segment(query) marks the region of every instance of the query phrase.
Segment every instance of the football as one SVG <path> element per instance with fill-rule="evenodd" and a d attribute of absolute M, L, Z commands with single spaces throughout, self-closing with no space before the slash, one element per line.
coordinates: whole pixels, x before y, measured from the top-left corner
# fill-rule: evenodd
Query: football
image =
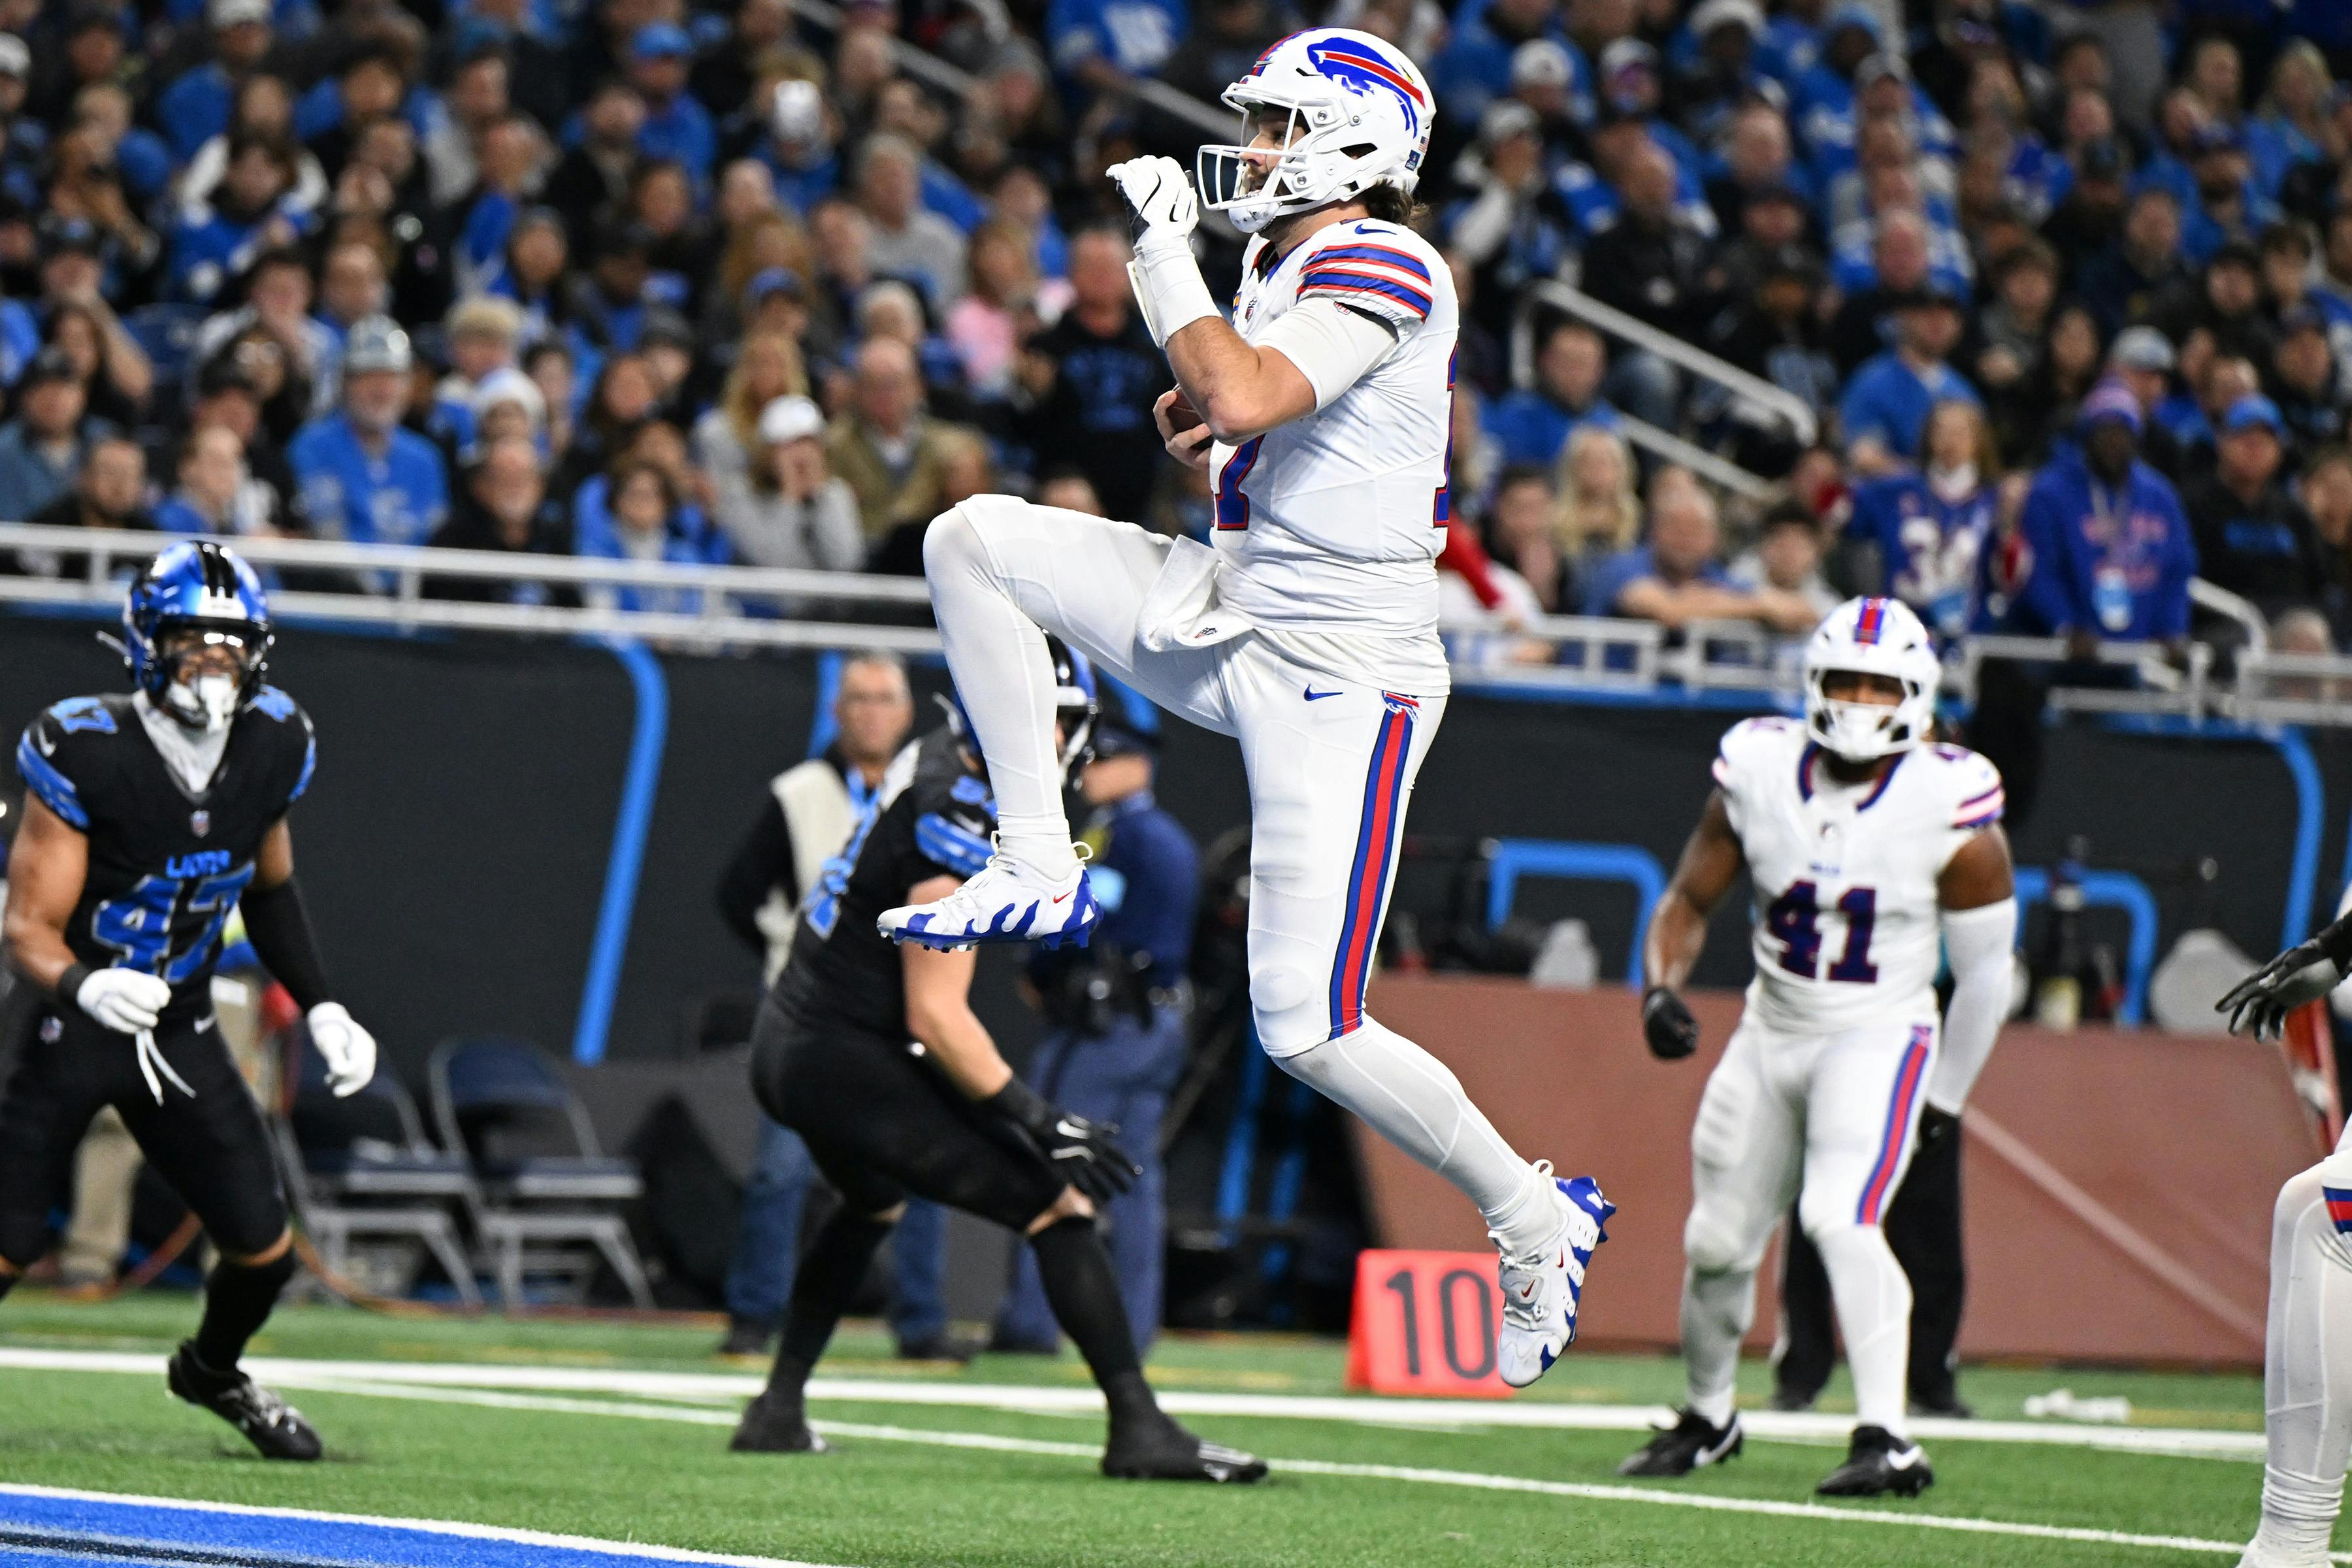
<path fill-rule="evenodd" d="M 1203 423 L 1203 417 L 1191 403 L 1182 390 L 1179 387 L 1164 412 L 1171 431 L 1180 434 L 1196 427 Z"/>

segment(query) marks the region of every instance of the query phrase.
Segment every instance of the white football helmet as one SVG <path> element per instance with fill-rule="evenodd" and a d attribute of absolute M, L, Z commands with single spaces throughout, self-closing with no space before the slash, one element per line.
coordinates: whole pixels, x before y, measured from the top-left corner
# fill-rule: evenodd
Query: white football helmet
<path fill-rule="evenodd" d="M 1830 613 L 1807 643 L 1803 659 L 1806 724 L 1811 738 L 1831 753 L 1853 762 L 1867 761 L 1909 750 L 1927 740 L 1933 721 L 1941 665 L 1927 632 L 1916 615 L 1900 600 L 1866 596 L 1847 601 Z M 1905 696 L 1894 706 L 1832 700 L 1824 689 L 1825 677 L 1839 670 L 1890 677 L 1901 683 Z"/>
<path fill-rule="evenodd" d="M 1244 116 L 1240 144 L 1203 144 L 1196 153 L 1196 181 L 1203 207 L 1225 213 L 1237 230 L 1253 234 L 1277 217 L 1349 199 L 1376 184 L 1391 184 L 1411 194 L 1429 147 L 1433 100 L 1423 73 L 1400 49 L 1367 33 L 1341 28 L 1316 28 L 1289 35 L 1270 47 L 1244 78 L 1225 89 L 1221 100 Z M 1280 151 L 1248 146 L 1258 133 L 1256 117 L 1265 110 L 1287 110 L 1289 118 Z"/>

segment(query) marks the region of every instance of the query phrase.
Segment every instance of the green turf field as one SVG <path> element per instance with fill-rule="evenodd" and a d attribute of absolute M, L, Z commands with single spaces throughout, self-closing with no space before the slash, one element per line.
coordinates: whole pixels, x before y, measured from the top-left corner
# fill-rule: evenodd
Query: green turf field
<path fill-rule="evenodd" d="M 281 1310 L 253 1350 L 256 1356 L 346 1364 L 296 1370 L 281 1380 L 326 1436 L 331 1461 L 313 1468 L 264 1466 L 224 1426 L 162 1396 L 159 1356 L 194 1323 L 192 1300 L 157 1294 L 91 1307 L 20 1289 L 0 1314 L 0 1481 L 497 1525 L 827 1564 L 1707 1564 L 1714 1565 L 2230 1563 L 2221 1548 L 2251 1533 L 2261 1476 L 2252 1458 L 2116 1452 L 2078 1446 L 1930 1438 L 1939 1483 L 1916 1502 L 1814 1507 L 1810 1487 L 1839 1458 L 1841 1445 L 1751 1437 L 1744 1458 L 1682 1483 L 1619 1484 L 1611 1471 L 1638 1435 L 1570 1427 L 1378 1425 L 1328 1409 L 1285 1415 L 1283 1400 L 1339 1394 L 1342 1347 L 1276 1336 L 1164 1341 L 1151 1364 L 1160 1387 L 1243 1404 L 1252 1414 L 1186 1414 L 1197 1431 L 1270 1457 L 1276 1478 L 1250 1490 L 1104 1482 L 1091 1468 L 1101 1421 L 1070 1396 L 1087 1385 L 1077 1361 L 986 1357 L 962 1372 L 893 1363 L 877 1331 L 846 1330 L 820 1377 L 860 1380 L 856 1397 L 812 1401 L 838 1447 L 825 1457 L 730 1456 L 724 1446 L 741 1396 L 707 1380 L 758 1371 L 712 1357 L 709 1324 L 387 1318 L 324 1306 Z M 2137 1425 L 2209 1434 L 2237 1449 L 2261 1425 L 2262 1387 L 2252 1376 L 1974 1368 L 1962 1384 L 1986 1418 L 2016 1419 L 2025 1396 L 2058 1386 L 2132 1399 Z M 1671 1360 L 1578 1352 L 1517 1405 L 1631 1406 L 1663 1403 L 1679 1388 Z M 2093 1540 L 2028 1531 L 2050 1529 L 2153 1539 Z M 1764 1369 L 1751 1365 L 1744 1393 L 1760 1399 Z M 1662 1506 L 1661 1496 L 1721 1504 Z"/>

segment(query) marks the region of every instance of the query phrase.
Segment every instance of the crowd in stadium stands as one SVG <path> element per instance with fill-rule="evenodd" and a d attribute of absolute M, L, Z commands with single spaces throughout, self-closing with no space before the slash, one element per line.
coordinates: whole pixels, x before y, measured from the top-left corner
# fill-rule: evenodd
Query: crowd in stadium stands
<path fill-rule="evenodd" d="M 1983 627 L 2106 639 L 2201 636 L 2186 595 L 2193 574 L 2249 600 L 2286 647 L 2326 651 L 2352 639 L 2352 6 L 2342 0 L 853 0 L 819 24 L 780 0 L 0 0 L 0 514 L 34 521 L 769 566 L 919 572 L 921 527 L 959 498 L 996 488 L 1176 532 L 1207 529 L 1206 482 L 1162 456 L 1149 411 L 1170 375 L 1129 299 L 1122 216 L 1104 168 L 1140 151 L 1189 156 L 1202 129 L 1127 89 L 1144 76 L 1208 103 L 1276 37 L 1303 25 L 1356 26 L 1398 42 L 1425 67 L 1440 107 L 1420 195 L 1464 300 L 1447 570 L 1460 613 L 1521 626 L 1546 613 L 1745 621 L 1793 635 L 1856 587 L 1901 595 L 1946 634 Z M 1783 412 L 1546 305 L 1528 287 L 1553 278 L 1765 379 L 1813 411 L 1820 432 L 1804 443 Z M 1765 508 L 1628 444 L 1635 421 L 1679 434 L 1782 488 Z M 1213 288 L 1236 275 L 1239 239 L 1213 223 L 1202 231 Z M 446 578 L 433 592 L 494 597 L 551 591 Z M 904 45 L 954 67 L 966 88 L 908 71 Z M 653 591 L 610 590 L 625 610 L 680 607 Z M 0 567 L 54 573 L 56 559 L 20 551 Z"/>

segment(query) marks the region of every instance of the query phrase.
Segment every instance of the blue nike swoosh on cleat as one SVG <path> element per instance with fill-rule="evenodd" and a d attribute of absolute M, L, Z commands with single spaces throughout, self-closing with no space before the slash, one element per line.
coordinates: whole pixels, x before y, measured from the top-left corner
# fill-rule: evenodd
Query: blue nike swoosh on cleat
<path fill-rule="evenodd" d="M 1338 690 L 1315 692 L 1310 685 L 1303 689 L 1305 700 L 1311 702 L 1342 694 Z"/>

